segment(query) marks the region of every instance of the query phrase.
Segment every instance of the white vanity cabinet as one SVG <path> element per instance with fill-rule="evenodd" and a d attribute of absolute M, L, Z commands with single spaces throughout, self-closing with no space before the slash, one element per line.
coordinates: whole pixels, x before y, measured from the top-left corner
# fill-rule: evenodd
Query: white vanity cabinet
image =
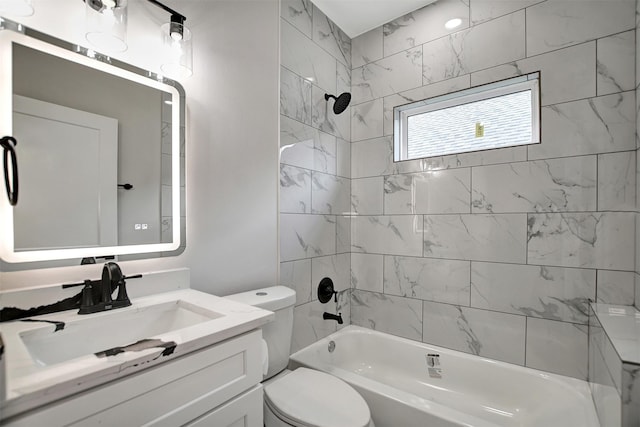
<path fill-rule="evenodd" d="M 11 427 L 66 426 L 174 426 L 263 427 L 262 407 L 261 330 L 257 329 L 158 365 L 58 401 L 11 420 L 6 425 Z"/>

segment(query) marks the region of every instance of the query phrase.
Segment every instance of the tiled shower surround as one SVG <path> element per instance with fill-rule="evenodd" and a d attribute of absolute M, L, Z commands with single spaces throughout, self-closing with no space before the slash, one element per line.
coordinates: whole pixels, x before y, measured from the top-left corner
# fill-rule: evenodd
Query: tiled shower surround
<path fill-rule="evenodd" d="M 351 90 L 351 40 L 308 0 L 281 0 L 281 59 L 280 128 L 280 235 L 281 283 L 295 289 L 297 293 L 292 350 L 296 351 L 337 330 L 337 321 L 321 319 L 323 312 L 341 312 L 346 324 L 349 324 L 350 268 L 350 178 L 351 158 L 349 109 L 337 117 L 332 111 L 333 101 L 327 102 L 324 98 L 325 93 L 336 95 Z M 338 306 L 333 302 L 323 305 L 317 301 L 317 285 L 323 277 L 330 277 L 339 291 Z"/>
<path fill-rule="evenodd" d="M 335 331 L 336 323 L 322 320 L 322 311 L 333 311 L 333 303 L 323 306 L 314 300 L 318 280 L 328 274 L 342 291 L 340 310 L 354 324 L 429 343 L 521 365 L 585 379 L 588 372 L 588 301 L 634 305 L 636 273 L 635 248 L 636 197 L 635 0 L 559 1 L 441 0 L 364 34 L 350 41 L 308 1 L 282 1 L 281 186 L 281 282 L 298 290 L 293 351 Z M 393 106 L 535 71 L 541 71 L 542 144 L 395 163 L 392 154 Z M 335 117 L 321 95 L 348 90 L 349 66 L 353 100 L 349 111 Z M 462 18 L 462 25 L 450 31 L 443 24 L 452 18 Z"/>

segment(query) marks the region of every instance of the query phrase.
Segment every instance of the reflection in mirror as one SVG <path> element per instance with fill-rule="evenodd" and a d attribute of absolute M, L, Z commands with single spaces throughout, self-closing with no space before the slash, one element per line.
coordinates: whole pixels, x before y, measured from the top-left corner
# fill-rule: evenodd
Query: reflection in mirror
<path fill-rule="evenodd" d="M 0 133 L 16 137 L 21 194 L 18 205 L 10 209 L 6 200 L 0 200 L 1 256 L 4 262 L 0 267 L 3 271 L 47 266 L 78 265 L 82 257 L 119 256 L 119 260 L 163 255 L 184 249 L 183 211 L 180 194 L 184 194 L 183 148 L 184 93 L 180 85 L 170 80 L 159 77 L 111 59 L 93 54 L 96 59 L 69 50 L 72 46 L 25 28 L 25 33 L 0 30 L 3 76 L 0 81 L 0 113 L 3 124 Z M 11 235 L 5 240 L 5 231 Z"/>

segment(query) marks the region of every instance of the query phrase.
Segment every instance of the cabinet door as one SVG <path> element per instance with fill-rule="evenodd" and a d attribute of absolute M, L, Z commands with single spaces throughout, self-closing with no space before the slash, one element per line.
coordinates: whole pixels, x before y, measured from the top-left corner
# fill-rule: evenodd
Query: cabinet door
<path fill-rule="evenodd" d="M 261 384 L 257 386 L 245 393 L 193 421 L 184 427 L 263 427 L 263 390 Z"/>

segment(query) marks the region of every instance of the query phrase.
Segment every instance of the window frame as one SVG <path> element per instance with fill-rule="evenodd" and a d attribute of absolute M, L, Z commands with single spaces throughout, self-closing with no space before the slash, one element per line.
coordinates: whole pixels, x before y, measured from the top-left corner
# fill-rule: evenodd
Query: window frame
<path fill-rule="evenodd" d="M 393 114 L 394 162 L 417 160 L 473 152 L 485 151 L 537 144 L 541 142 L 540 71 L 524 75 L 478 86 L 394 107 Z M 467 151 L 461 151 L 433 156 L 408 158 L 408 119 L 413 116 L 502 96 L 531 90 L 531 117 L 532 143 L 513 145 L 503 147 L 479 149 L 473 148 Z"/>

